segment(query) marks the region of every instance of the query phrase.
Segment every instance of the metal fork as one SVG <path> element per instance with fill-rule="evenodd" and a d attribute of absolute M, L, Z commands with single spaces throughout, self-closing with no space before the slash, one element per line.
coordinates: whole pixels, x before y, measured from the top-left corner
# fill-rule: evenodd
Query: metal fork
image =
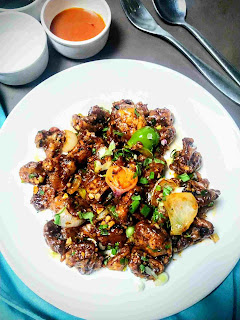
<path fill-rule="evenodd" d="M 169 33 L 160 27 L 153 18 L 145 7 L 140 0 L 120 0 L 123 9 L 127 17 L 134 26 L 141 30 L 154 35 L 159 36 L 172 44 L 180 50 L 192 63 L 202 74 L 206 79 L 210 82 L 220 91 L 225 95 L 236 103 L 240 105 L 240 88 L 204 62 L 196 56 L 194 55 L 177 40 Z"/>

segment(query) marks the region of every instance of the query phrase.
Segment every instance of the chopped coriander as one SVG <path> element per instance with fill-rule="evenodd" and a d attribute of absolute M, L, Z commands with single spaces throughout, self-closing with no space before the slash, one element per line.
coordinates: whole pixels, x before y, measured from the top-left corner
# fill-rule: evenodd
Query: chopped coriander
<path fill-rule="evenodd" d="M 109 209 L 112 215 L 115 219 L 118 219 L 118 213 L 116 211 L 116 206 L 111 206 Z"/>
<path fill-rule="evenodd" d="M 123 265 L 127 265 L 128 263 L 128 259 L 126 258 L 121 258 L 120 260 L 120 264 Z"/>
<path fill-rule="evenodd" d="M 113 154 L 113 150 L 117 147 L 116 146 L 114 141 L 110 141 L 112 142 L 110 143 L 108 148 L 106 150 L 101 156 L 100 158 L 102 158 L 106 156 L 111 156 Z"/>
<path fill-rule="evenodd" d="M 130 213 L 132 214 L 136 211 L 140 204 L 140 201 L 138 200 L 134 200 L 131 204 L 129 210 Z"/>
<path fill-rule="evenodd" d="M 188 174 L 186 173 L 184 173 L 178 176 L 178 178 L 182 180 L 184 182 L 188 181 L 189 179 L 190 181 L 190 178 Z"/>
<path fill-rule="evenodd" d="M 108 129 L 108 127 L 105 127 L 102 131 L 102 132 L 106 132 Z"/>
<path fill-rule="evenodd" d="M 153 213 L 152 219 L 154 222 L 158 222 L 159 219 L 165 219 L 165 217 L 161 212 L 160 213 L 156 207 Z"/>
<path fill-rule="evenodd" d="M 150 120 L 152 125 L 154 126 L 156 123 L 156 119 L 155 118 L 151 118 Z"/>
<path fill-rule="evenodd" d="M 165 186 L 163 189 L 163 197 L 165 197 L 170 194 L 173 189 L 171 186 Z"/>
<path fill-rule="evenodd" d="M 213 200 L 212 203 L 211 201 L 208 205 L 208 207 L 212 207 L 214 204 Z"/>
<path fill-rule="evenodd" d="M 134 195 L 130 198 L 133 200 L 141 200 L 141 196 L 139 195 Z"/>
<path fill-rule="evenodd" d="M 202 196 L 205 196 L 208 192 L 208 190 L 202 190 L 201 193 Z"/>
<path fill-rule="evenodd" d="M 152 140 L 153 139 L 153 135 L 150 133 L 147 134 L 147 139 Z"/>
<path fill-rule="evenodd" d="M 145 270 L 145 267 L 142 263 L 139 267 L 139 268 L 142 274 Z"/>
<path fill-rule="evenodd" d="M 106 224 L 102 225 L 100 225 L 99 228 L 100 230 L 105 229 L 109 228 L 108 227 L 108 225 Z"/>
<path fill-rule="evenodd" d="M 54 224 L 59 225 L 60 225 L 60 214 L 56 214 L 54 217 Z"/>
<path fill-rule="evenodd" d="M 32 173 L 27 176 L 29 177 L 27 178 L 32 179 L 36 177 L 36 173 Z"/>
<path fill-rule="evenodd" d="M 147 249 L 148 247 L 151 251 L 156 252 L 160 252 L 162 250 L 160 249 L 155 249 L 151 248 L 148 244 Z"/>
<path fill-rule="evenodd" d="M 78 212 L 78 214 L 80 219 L 85 219 L 85 220 L 89 219 L 90 223 L 93 224 L 93 220 L 94 216 L 93 212 L 85 212 L 87 213 Z"/>
<path fill-rule="evenodd" d="M 140 179 L 140 183 L 143 184 L 148 184 L 148 180 L 146 178 L 142 177 Z"/>
<path fill-rule="evenodd" d="M 100 234 L 105 236 L 108 235 L 109 235 L 109 234 L 108 230 L 104 229 L 103 228 L 100 232 Z"/>
<path fill-rule="evenodd" d="M 157 190 L 155 191 L 161 191 L 161 186 L 159 185 L 157 185 L 155 189 Z"/>
<path fill-rule="evenodd" d="M 117 253 L 117 249 L 115 248 L 114 247 L 111 251 L 112 255 L 116 255 Z"/>
<path fill-rule="evenodd" d="M 124 134 L 124 133 L 117 131 L 113 131 L 114 134 L 122 137 Z"/>
<path fill-rule="evenodd" d="M 138 176 L 137 173 L 138 172 L 134 172 L 133 178 L 136 178 Z"/>
<path fill-rule="evenodd" d="M 131 226 L 127 228 L 126 231 L 126 236 L 129 238 L 133 235 L 135 228 L 132 226 Z"/>
<path fill-rule="evenodd" d="M 183 236 L 186 238 L 191 238 L 191 235 L 188 233 L 187 233 Z"/>
<path fill-rule="evenodd" d="M 145 262 L 149 261 L 148 260 L 148 258 L 143 256 L 141 256 L 141 260 Z"/>
<path fill-rule="evenodd" d="M 136 108 L 135 109 L 134 111 L 136 115 L 138 118 L 140 115 Z"/>
<path fill-rule="evenodd" d="M 165 162 L 164 161 L 160 159 L 154 158 L 154 162 L 156 163 L 160 163 L 165 165 Z"/>
<path fill-rule="evenodd" d="M 140 164 L 137 164 L 136 167 L 136 172 L 138 176 L 141 176 L 141 169 Z"/>
<path fill-rule="evenodd" d="M 151 162 L 152 164 L 152 159 L 150 158 L 146 158 L 143 163 L 143 166 L 147 167 Z"/>
<path fill-rule="evenodd" d="M 44 195 L 45 192 L 42 190 L 40 190 L 39 193 L 40 195 Z"/>
<path fill-rule="evenodd" d="M 151 212 L 151 208 L 149 206 L 145 204 L 141 210 L 140 211 L 142 215 L 146 218 L 149 214 Z"/>
<path fill-rule="evenodd" d="M 166 250 L 170 248 L 171 248 L 171 244 L 167 244 L 166 246 L 165 244 L 165 248 Z"/>
<path fill-rule="evenodd" d="M 95 156 L 96 152 L 96 148 L 92 148 L 92 154 L 94 154 Z"/>
<path fill-rule="evenodd" d="M 74 256 L 76 253 L 76 251 L 72 251 L 71 255 Z"/>
<path fill-rule="evenodd" d="M 150 172 L 149 179 L 152 179 L 150 180 L 154 179 L 154 172 Z"/>

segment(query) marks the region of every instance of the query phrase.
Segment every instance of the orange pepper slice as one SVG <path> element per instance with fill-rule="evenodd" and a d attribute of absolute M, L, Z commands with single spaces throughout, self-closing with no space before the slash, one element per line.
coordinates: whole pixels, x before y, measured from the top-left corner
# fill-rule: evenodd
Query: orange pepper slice
<path fill-rule="evenodd" d="M 106 179 L 105 177 L 106 182 L 115 194 L 117 196 L 119 196 L 135 187 L 138 181 L 138 176 L 134 177 L 135 171 L 134 173 L 131 169 L 121 166 L 114 165 L 110 167 L 109 168 L 106 173 Z"/>

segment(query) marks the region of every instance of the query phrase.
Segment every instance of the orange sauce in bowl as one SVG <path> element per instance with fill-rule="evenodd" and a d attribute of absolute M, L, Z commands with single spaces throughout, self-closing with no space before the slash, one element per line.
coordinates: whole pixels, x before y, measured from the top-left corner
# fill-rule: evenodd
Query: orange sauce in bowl
<path fill-rule="evenodd" d="M 102 17 L 94 11 L 86 10 L 82 8 L 71 8 L 63 11 L 56 15 L 52 21 L 50 27 L 50 31 L 55 35 L 65 40 L 72 41 L 81 41 L 90 39 L 94 37 L 100 33 L 105 27 L 105 23 Z"/>

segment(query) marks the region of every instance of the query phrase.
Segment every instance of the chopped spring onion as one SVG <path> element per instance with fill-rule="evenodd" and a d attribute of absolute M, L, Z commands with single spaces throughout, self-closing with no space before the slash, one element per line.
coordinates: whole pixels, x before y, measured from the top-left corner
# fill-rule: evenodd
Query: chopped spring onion
<path fill-rule="evenodd" d="M 136 115 L 138 118 L 140 115 L 136 108 L 135 109 L 134 111 Z"/>
<path fill-rule="evenodd" d="M 165 162 L 164 161 L 160 159 L 154 158 L 154 162 L 156 163 L 160 163 L 165 165 Z"/>
<path fill-rule="evenodd" d="M 135 228 L 132 226 L 131 226 L 127 228 L 126 231 L 126 235 L 129 239 L 134 233 Z"/>
<path fill-rule="evenodd" d="M 139 268 L 142 274 L 144 272 L 146 268 L 145 267 L 142 263 L 139 267 Z"/>
<path fill-rule="evenodd" d="M 56 214 L 54 217 L 54 224 L 59 225 L 60 225 L 60 214 Z"/>
<path fill-rule="evenodd" d="M 140 201 L 138 200 L 134 200 L 131 204 L 129 210 L 130 213 L 132 214 L 136 211 L 140 204 Z"/>
<path fill-rule="evenodd" d="M 45 192 L 42 190 L 40 190 L 39 193 L 40 195 L 44 195 Z"/>
<path fill-rule="evenodd" d="M 30 174 L 28 176 L 29 179 L 34 179 L 32 178 L 36 177 L 36 174 L 34 173 Z"/>
<path fill-rule="evenodd" d="M 145 204 L 141 210 L 142 211 L 140 211 L 142 215 L 146 218 L 151 211 L 151 208 L 147 205 Z"/>
<path fill-rule="evenodd" d="M 188 181 L 189 179 L 190 181 L 190 178 L 188 174 L 186 173 L 184 173 L 178 176 L 179 178 L 180 179 L 184 182 Z"/>
<path fill-rule="evenodd" d="M 113 131 L 114 134 L 122 137 L 124 134 L 124 133 L 117 131 Z"/>
<path fill-rule="evenodd" d="M 143 166 L 148 166 L 151 162 L 152 164 L 152 159 L 150 158 L 146 158 L 143 163 Z"/>
<path fill-rule="evenodd" d="M 120 264 L 123 265 L 127 265 L 128 263 L 128 259 L 126 258 L 121 258 L 120 260 Z"/>
<path fill-rule="evenodd" d="M 161 186 L 159 185 L 157 185 L 155 189 L 157 190 L 155 191 L 161 191 Z"/>
<path fill-rule="evenodd" d="M 133 200 L 141 200 L 141 196 L 139 195 L 134 195 L 130 198 Z"/>
<path fill-rule="evenodd" d="M 158 275 L 156 280 L 155 281 L 155 285 L 158 286 L 164 285 L 167 281 L 168 283 L 169 278 L 168 274 L 165 272 L 161 273 L 160 275 Z"/>
<path fill-rule="evenodd" d="M 149 275 L 154 277 L 156 280 L 158 278 L 156 274 L 150 267 L 146 266 L 145 268 L 145 272 Z"/>
<path fill-rule="evenodd" d="M 150 172 L 149 178 L 150 180 L 154 179 L 154 172 Z"/>
<path fill-rule="evenodd" d="M 99 155 L 100 159 L 106 156 L 111 156 L 113 154 L 113 150 L 117 147 L 116 146 L 114 141 L 110 141 L 112 142 L 110 143 L 108 148 L 107 149 L 104 147 L 99 150 Z M 103 149 L 104 151 L 101 150 Z"/>
<path fill-rule="evenodd" d="M 147 262 L 148 260 L 148 258 L 143 256 L 141 256 L 141 260 Z"/>
<path fill-rule="evenodd" d="M 148 184 L 148 180 L 146 178 L 142 177 L 140 179 L 140 183 L 143 184 Z"/>

